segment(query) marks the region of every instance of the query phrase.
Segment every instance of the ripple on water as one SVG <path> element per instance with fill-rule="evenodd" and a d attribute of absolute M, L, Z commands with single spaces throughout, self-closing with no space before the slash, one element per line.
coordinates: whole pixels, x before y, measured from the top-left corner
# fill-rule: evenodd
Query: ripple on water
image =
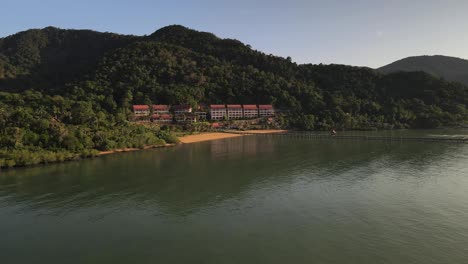
<path fill-rule="evenodd" d="M 143 151 L 60 165 L 8 171 L 0 176 L 0 231 L 5 239 L 0 239 L 0 248 L 8 248 L 4 261 L 29 263 L 39 260 L 49 263 L 73 261 L 80 263 L 100 259 L 102 263 L 125 262 L 127 256 L 132 256 L 132 261 L 141 263 L 156 259 L 163 263 L 223 263 L 226 259 L 246 263 L 467 263 L 468 225 L 468 149 L 465 145 L 431 144 L 412 142 L 400 143 L 293 139 L 260 137 L 246 137 L 180 146 L 169 150 Z"/>

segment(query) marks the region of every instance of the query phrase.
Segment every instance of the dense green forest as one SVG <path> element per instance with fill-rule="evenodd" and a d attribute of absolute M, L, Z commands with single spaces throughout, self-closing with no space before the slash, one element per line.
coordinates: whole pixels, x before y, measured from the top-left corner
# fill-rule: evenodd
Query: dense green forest
<path fill-rule="evenodd" d="M 439 55 L 435 55 L 433 56 L 417 56 L 405 58 L 394 62 L 378 69 L 381 72 L 386 74 L 401 71 L 407 72 L 422 71 L 432 74 L 432 75 L 442 77 L 450 81 L 456 81 L 468 85 L 468 60 L 459 58 Z"/>
<path fill-rule="evenodd" d="M 357 129 L 429 128 L 461 125 L 467 122 L 468 88 L 459 83 L 453 83 L 422 72 L 400 72 L 385 75 L 369 68 L 335 65 L 298 65 L 289 59 L 264 54 L 236 40 L 218 38 L 213 34 L 191 30 L 181 26 L 168 26 L 148 36 L 128 36 L 84 30 L 64 30 L 50 27 L 39 30 L 30 30 L 0 39 L 0 166 L 26 165 L 95 155 L 96 151 L 127 147 L 140 147 L 147 144 L 159 144 L 176 141 L 170 133 L 156 127 L 135 125 L 127 121 L 132 104 L 164 103 L 169 104 L 230 103 L 253 104 L 272 104 L 278 109 L 286 110 L 281 118 L 284 127 L 304 130 Z"/>

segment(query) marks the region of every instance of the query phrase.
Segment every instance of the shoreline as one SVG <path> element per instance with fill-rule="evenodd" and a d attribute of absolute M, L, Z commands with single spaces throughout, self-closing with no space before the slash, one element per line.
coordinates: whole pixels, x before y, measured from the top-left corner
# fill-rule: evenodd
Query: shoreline
<path fill-rule="evenodd" d="M 280 133 L 288 132 L 286 130 L 248 130 L 244 131 L 236 131 L 228 132 L 230 131 L 222 132 L 207 132 L 194 135 L 190 135 L 184 136 L 179 138 L 182 144 L 188 144 L 200 142 L 216 140 L 230 138 L 246 136 L 254 134 Z"/>
<path fill-rule="evenodd" d="M 240 137 L 245 135 L 239 134 L 220 132 L 205 132 L 207 133 L 202 133 L 193 135 L 189 135 L 185 136 L 179 138 L 181 144 L 188 144 L 200 142 L 216 140 L 229 138 Z"/>
<path fill-rule="evenodd" d="M 131 152 L 149 149 L 170 147 L 174 147 L 180 144 L 188 144 L 200 142 L 216 140 L 236 137 L 247 136 L 247 134 L 238 133 L 222 132 L 205 132 L 198 134 L 194 135 L 190 135 L 179 137 L 180 143 L 176 144 L 152 145 L 148 145 L 141 148 L 126 148 L 116 149 L 105 151 L 100 151 L 93 155 L 85 157 L 76 156 L 62 160 L 58 161 L 42 161 L 38 163 L 25 165 L 17 165 L 4 167 L 0 167 L 0 171 L 4 170 L 24 168 L 38 166 L 42 166 L 52 164 L 56 164 L 66 162 L 89 159 L 106 156 L 109 155 L 119 153 Z M 284 130 L 252 130 L 259 134 L 268 133 L 278 133 L 286 131 Z M 248 133 L 252 133 L 252 131 L 243 131 Z"/>
<path fill-rule="evenodd" d="M 178 137 L 181 142 L 176 144 L 150 145 L 145 146 L 142 148 L 124 148 L 97 152 L 89 156 L 83 157 L 82 155 L 80 158 L 76 152 L 74 156 L 62 160 L 52 161 L 42 161 L 38 163 L 23 165 L 17 165 L 0 167 L 0 171 L 4 170 L 46 165 L 49 164 L 59 163 L 87 159 L 104 156 L 112 154 L 130 152 L 149 149 L 157 148 L 174 147 L 178 145 L 209 141 L 253 135 L 257 134 L 260 135 L 265 134 L 284 133 L 291 132 L 291 130 L 249 130 L 241 131 L 237 130 L 213 132 L 204 132 L 197 134 Z M 418 130 L 416 129 L 400 129 L 396 130 L 391 130 L 391 131 L 414 130 Z M 468 138 L 466 139 L 459 139 L 468 144 Z M 464 137 L 468 137 L 468 134 L 463 134 Z M 395 137 L 401 141 L 401 137 Z M 452 128 L 442 128 L 443 130 Z M 348 130 L 351 131 L 360 131 L 358 130 Z M 389 130 L 380 130 L 384 132 Z"/>
<path fill-rule="evenodd" d="M 96 156 L 101 156 L 108 155 L 112 154 L 119 153 L 129 152 L 142 150 L 149 149 L 157 148 L 170 147 L 177 145 L 175 144 L 165 144 L 163 145 L 151 145 L 145 146 L 142 148 L 130 148 L 116 149 L 107 151 L 103 151 L 99 152 Z"/>
<path fill-rule="evenodd" d="M 222 139 L 239 137 L 243 136 L 247 136 L 247 134 L 243 134 L 243 132 L 251 134 L 281 133 L 287 132 L 289 130 L 246 130 L 247 131 L 224 132 L 204 132 L 199 134 L 182 136 L 183 137 L 178 137 L 180 141 L 179 145 L 180 144 L 188 144 L 207 141 L 217 140 Z M 101 151 L 95 156 L 101 156 L 113 154 L 118 153 L 130 152 L 148 149 L 168 147 L 173 147 L 179 144 L 165 144 L 163 145 L 149 145 L 142 148 L 129 148 L 117 149 L 105 151 Z"/>

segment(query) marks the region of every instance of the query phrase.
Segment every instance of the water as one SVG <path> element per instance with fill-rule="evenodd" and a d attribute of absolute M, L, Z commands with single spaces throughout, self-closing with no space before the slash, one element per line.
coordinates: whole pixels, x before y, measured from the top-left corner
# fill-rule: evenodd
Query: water
<path fill-rule="evenodd" d="M 468 263 L 468 145 L 412 142 L 395 143 L 374 141 L 318 140 L 247 136 L 239 138 L 113 155 L 90 160 L 11 170 L 0 172 L 0 263 L 276 263 Z"/>

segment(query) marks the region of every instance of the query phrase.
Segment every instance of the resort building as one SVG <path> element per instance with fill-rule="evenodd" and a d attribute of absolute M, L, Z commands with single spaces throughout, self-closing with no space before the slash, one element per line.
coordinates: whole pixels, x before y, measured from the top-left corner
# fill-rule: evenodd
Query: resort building
<path fill-rule="evenodd" d="M 160 120 L 162 121 L 160 122 L 172 122 L 173 120 L 173 116 L 170 114 L 161 114 Z"/>
<path fill-rule="evenodd" d="M 243 117 L 246 118 L 257 118 L 258 116 L 258 109 L 257 105 L 243 105 Z"/>
<path fill-rule="evenodd" d="M 155 122 L 159 121 L 160 117 L 160 115 L 158 114 L 155 114 L 151 115 L 151 116 L 150 120 L 154 122 Z"/>
<path fill-rule="evenodd" d="M 188 114 L 176 114 L 175 117 L 176 122 L 187 123 L 193 123 L 197 121 L 197 115 L 190 113 L 186 113 Z"/>
<path fill-rule="evenodd" d="M 207 112 L 203 111 L 197 111 L 193 113 L 197 116 L 197 120 L 201 121 L 205 121 L 207 118 Z"/>
<path fill-rule="evenodd" d="M 200 104 L 199 106 L 198 104 L 196 111 L 193 113 L 197 116 L 197 120 L 200 121 L 205 121 L 207 118 L 207 108 L 204 104 Z"/>
<path fill-rule="evenodd" d="M 243 116 L 242 106 L 240 105 L 227 105 L 227 115 L 229 119 L 241 119 Z"/>
<path fill-rule="evenodd" d="M 172 115 L 168 114 L 154 114 L 151 116 L 151 120 L 154 122 L 159 122 L 168 123 L 173 121 L 173 119 Z"/>
<path fill-rule="evenodd" d="M 169 108 L 171 108 L 167 105 L 153 105 L 153 113 L 156 114 L 169 114 Z"/>
<path fill-rule="evenodd" d="M 197 115 L 193 114 L 189 114 L 185 116 L 185 122 L 187 122 L 192 123 L 197 122 Z"/>
<path fill-rule="evenodd" d="M 259 105 L 259 116 L 262 117 L 266 117 L 273 116 L 275 113 L 274 109 L 272 105 Z"/>
<path fill-rule="evenodd" d="M 134 115 L 139 116 L 146 116 L 150 114 L 150 110 L 148 105 L 133 105 L 133 109 Z"/>
<path fill-rule="evenodd" d="M 244 119 L 255 119 L 259 117 L 271 117 L 275 115 L 275 110 L 272 105 L 249 105 L 231 104 L 227 105 L 219 104 L 213 104 L 208 107 L 201 104 L 195 110 L 189 105 L 175 105 L 171 107 L 170 105 L 152 105 L 152 111 L 150 111 L 150 106 L 146 105 L 133 105 L 133 112 L 134 114 L 133 121 L 140 121 L 145 118 L 157 122 L 171 122 L 174 120 L 177 122 L 194 122 L 207 120 L 208 110 L 212 121 L 231 119 L 231 120 Z M 174 115 L 170 115 L 172 111 Z"/>
<path fill-rule="evenodd" d="M 227 113 L 225 105 L 210 105 L 210 111 L 211 119 L 214 120 L 222 120 L 226 118 L 227 117 Z"/>
<path fill-rule="evenodd" d="M 172 107 L 174 114 L 182 114 L 191 113 L 192 111 L 192 107 L 189 105 L 175 105 Z"/>

